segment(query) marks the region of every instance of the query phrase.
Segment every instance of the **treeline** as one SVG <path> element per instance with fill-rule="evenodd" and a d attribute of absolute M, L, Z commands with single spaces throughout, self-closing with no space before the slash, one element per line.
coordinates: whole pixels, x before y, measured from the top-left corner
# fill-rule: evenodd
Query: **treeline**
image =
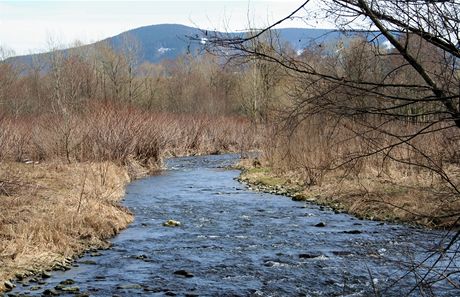
<path fill-rule="evenodd" d="M 366 173 L 375 176 L 399 176 L 403 171 L 405 176 L 420 176 L 421 171 L 428 175 L 434 174 L 454 186 L 458 177 L 452 173 L 452 167 L 460 165 L 460 159 L 455 149 L 460 143 L 460 136 L 451 112 L 445 109 L 445 100 L 459 100 L 455 96 L 458 89 L 458 72 L 454 69 L 455 60 L 415 36 L 407 43 L 411 53 L 419 59 L 421 64 L 447 93 L 444 100 L 435 98 L 420 76 L 393 48 L 370 42 L 369 37 L 363 36 L 328 46 L 318 45 L 307 48 L 295 58 L 273 48 L 253 51 L 253 47 L 246 50 L 264 62 L 285 69 L 285 80 L 290 81 L 287 98 L 282 108 L 278 109 L 275 134 L 266 148 L 268 162 L 283 171 L 295 170 L 299 172 L 307 185 L 320 185 L 325 175 L 341 173 L 350 176 L 358 176 Z"/>
<path fill-rule="evenodd" d="M 344 165 L 355 168 L 387 168 L 386 163 L 396 161 L 405 165 L 433 168 L 444 177 L 443 164 L 459 163 L 453 146 L 459 144 L 456 132 L 448 128 L 447 115 L 442 101 L 432 99 L 420 76 L 390 47 L 370 42 L 368 36 L 356 34 L 332 44 L 312 44 L 298 52 L 269 35 L 227 52 L 220 50 L 196 55 L 188 54 L 157 64 L 142 63 L 137 60 L 139 47 L 134 40 L 125 40 L 118 52 L 103 43 L 93 47 L 76 47 L 65 52 L 56 50 L 33 61 L 31 65 L 22 68 L 4 63 L 0 63 L 0 100 L 3 122 L 44 121 L 33 127 L 48 126 L 59 127 L 60 149 L 36 149 L 45 145 L 34 145 L 35 150 L 31 157 L 39 159 L 49 155 L 59 155 L 68 161 L 80 159 L 103 158 L 131 155 L 145 145 L 148 151 L 153 152 L 152 144 L 139 139 L 137 144 L 110 143 L 99 139 L 82 128 L 109 125 L 121 133 L 116 139 L 125 139 L 125 133 L 138 131 L 140 135 L 177 135 L 194 134 L 187 125 L 194 125 L 196 130 L 220 145 L 207 144 L 205 152 L 224 151 L 231 147 L 249 148 L 255 143 L 261 143 L 257 137 L 265 136 L 263 150 L 269 163 L 279 168 L 299 171 L 307 184 L 321 183 L 319 177 Z M 408 45 L 426 69 L 449 89 L 456 88 L 455 80 L 446 75 L 449 65 L 439 51 L 414 37 Z M 110 152 L 100 148 L 74 148 L 76 143 L 85 143 L 79 139 L 92 139 L 98 145 L 130 147 L 131 153 Z M 236 122 L 245 124 L 246 144 L 241 144 L 242 138 L 223 141 L 217 135 L 233 135 L 237 137 L 239 133 L 228 133 L 227 127 L 235 127 Z M 175 150 L 183 153 L 192 152 L 194 143 Z M 17 147 L 14 159 L 22 159 L 24 149 Z M 428 132 L 439 130 L 441 135 L 426 140 Z M 212 124 L 213 119 L 228 120 L 230 124 Z M 121 121 L 106 120 L 97 124 L 106 114 Z M 263 133 L 253 128 L 262 124 L 266 128 Z M 209 132 L 220 126 L 225 129 L 213 134 Z M 128 121 L 139 119 L 137 127 Z M 145 152 L 138 152 L 138 157 L 143 160 Z"/>
<path fill-rule="evenodd" d="M 243 116 L 265 107 L 263 103 L 259 106 L 253 102 L 253 97 L 272 96 L 266 86 L 261 94 L 260 80 L 270 80 L 271 85 L 280 79 L 273 73 L 262 73 L 257 66 L 249 66 L 241 61 L 230 63 L 222 57 L 204 53 L 196 55 L 192 54 L 185 54 L 174 60 L 166 60 L 158 64 L 139 61 L 138 56 L 139 47 L 135 40 L 125 40 L 120 50 L 115 50 L 106 44 L 99 44 L 95 46 L 82 46 L 63 51 L 55 49 L 49 54 L 34 55 L 29 65 L 11 65 L 0 61 L 0 101 L 2 112 L 14 115 L 53 113 L 61 113 L 65 110 L 77 110 L 86 103 L 109 102 L 134 106 L 150 111 L 215 115 L 238 115 Z"/>
<path fill-rule="evenodd" d="M 260 138 L 247 117 L 245 99 L 247 92 L 244 87 L 248 80 L 244 75 L 244 66 L 227 65 L 218 57 L 210 55 L 195 56 L 185 55 L 173 61 L 166 61 L 160 64 L 139 63 L 136 59 L 136 42 L 126 42 L 121 51 L 115 51 L 106 45 L 94 47 L 79 47 L 66 52 L 56 50 L 49 54 L 36 56 L 31 65 L 20 67 L 0 61 L 0 160 L 22 161 L 27 160 L 37 161 L 58 158 L 67 162 L 115 160 L 125 163 L 132 159 L 148 167 L 157 167 L 165 155 L 179 155 L 245 151 L 257 147 Z"/>

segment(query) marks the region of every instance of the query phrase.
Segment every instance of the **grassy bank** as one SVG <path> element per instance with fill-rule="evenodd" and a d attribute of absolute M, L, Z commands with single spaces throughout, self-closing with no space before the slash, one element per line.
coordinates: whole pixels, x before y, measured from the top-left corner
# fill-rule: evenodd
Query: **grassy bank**
<path fill-rule="evenodd" d="M 4 289 L 4 281 L 22 275 L 36 274 L 49 269 L 65 269 L 69 264 L 69 260 L 88 249 L 108 247 L 107 240 L 129 224 L 132 220 L 132 214 L 118 203 L 123 196 L 125 187 L 130 179 L 126 169 L 108 162 L 63 164 L 59 162 L 49 162 L 41 164 L 31 164 L 4 162 L 0 164 L 0 206 L 2 210 L 0 218 L 0 289 Z"/>
<path fill-rule="evenodd" d="M 31 274 L 54 268 L 65 269 L 70 259 L 89 249 L 107 247 L 107 240 L 131 223 L 132 215 L 119 202 L 123 196 L 125 185 L 131 180 L 162 168 L 163 159 L 168 156 L 190 155 L 241 151 L 253 146 L 255 142 L 249 122 L 237 117 L 211 116 L 148 112 L 129 106 L 118 106 L 110 104 L 93 104 L 60 114 L 35 115 L 18 117 L 0 114 L 0 290 L 4 289 L 5 281 L 15 277 L 21 278 L 23 274 Z"/>
<path fill-rule="evenodd" d="M 330 207 L 337 211 L 346 212 L 361 218 L 394 222 L 401 222 L 420 225 L 428 227 L 445 228 L 456 226 L 460 207 L 460 201 L 443 183 L 420 175 L 419 179 L 399 177 L 401 178 L 378 177 L 369 175 L 355 176 L 347 176 L 330 174 L 324 177 L 320 185 L 305 185 L 304 180 L 296 171 L 286 172 L 281 172 L 269 167 L 260 167 L 258 161 L 246 160 L 240 164 L 242 170 L 240 181 L 247 184 L 255 190 L 288 196 L 295 200 L 309 202 Z"/>

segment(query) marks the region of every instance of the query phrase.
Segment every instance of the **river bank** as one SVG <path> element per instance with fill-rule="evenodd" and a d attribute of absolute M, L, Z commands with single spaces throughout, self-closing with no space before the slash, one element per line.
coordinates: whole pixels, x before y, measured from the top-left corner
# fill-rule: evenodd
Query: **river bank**
<path fill-rule="evenodd" d="M 287 196 L 298 201 L 306 201 L 331 208 L 337 212 L 346 212 L 358 218 L 365 219 L 411 224 L 431 228 L 459 228 L 457 220 L 460 207 L 460 201 L 446 188 L 434 183 L 422 185 L 423 181 L 416 183 L 402 179 L 398 180 L 386 178 L 339 176 L 328 176 L 320 185 L 306 186 L 295 172 L 281 173 L 267 166 L 260 166 L 259 161 L 249 160 L 244 160 L 237 165 L 242 172 L 238 179 L 252 189 L 258 191 Z"/>
<path fill-rule="evenodd" d="M 108 247 L 107 240 L 126 227 L 133 219 L 133 215 L 120 204 L 126 186 L 130 181 L 162 168 L 164 158 L 172 156 L 219 153 L 229 151 L 241 151 L 257 146 L 256 136 L 248 121 L 240 117 L 192 115 L 149 111 L 128 105 L 95 102 L 83 105 L 64 114 L 31 115 L 22 117 L 0 114 L 0 220 L 0 291 L 11 285 L 7 281 L 14 278 L 21 279 L 26 274 L 40 274 L 50 269 L 68 269 L 72 259 L 88 249 Z"/>
<path fill-rule="evenodd" d="M 110 247 L 108 240 L 128 226 L 134 219 L 132 213 L 120 204 L 125 192 L 126 185 L 134 179 L 147 175 L 148 171 L 134 161 L 128 166 L 117 166 L 113 162 L 93 163 L 76 163 L 68 164 L 51 162 L 42 164 L 8 163 L 0 163 L 0 181 L 2 181 L 0 207 L 9 210 L 1 213 L 0 235 L 2 239 L 0 243 L 0 290 L 8 289 L 10 279 L 20 279 L 30 275 L 47 276 L 50 270 L 69 270 L 74 258 L 89 250 Z M 439 216 L 449 209 L 441 205 L 433 206 L 436 201 L 430 200 L 429 192 L 418 189 L 407 189 L 385 181 L 367 181 L 368 185 L 374 185 L 373 192 L 362 193 L 363 189 L 351 186 L 351 181 L 344 181 L 340 184 L 325 183 L 320 187 L 304 187 L 292 176 L 276 174 L 270 169 L 247 160 L 240 163 L 241 175 L 237 178 L 254 190 L 289 196 L 294 200 L 307 201 L 330 207 L 337 212 L 347 212 L 359 218 L 415 223 L 429 227 L 440 227 L 447 226 L 449 219 L 434 221 L 435 215 Z M 409 209 L 415 208 L 419 211 L 431 210 L 432 217 L 418 215 Z M 459 205 L 450 203 L 449 208 L 454 209 Z M 7 172 L 9 177 L 7 183 L 3 177 Z M 419 199 L 404 199 L 404 197 L 416 197 Z M 387 203 L 391 197 L 393 204 Z M 376 200 L 379 194 L 381 200 Z"/>
<path fill-rule="evenodd" d="M 20 279 L 30 275 L 42 275 L 46 277 L 50 270 L 69 270 L 73 259 L 89 249 L 107 248 L 110 244 L 106 241 L 125 228 L 133 219 L 131 212 L 120 204 L 125 192 L 125 187 L 133 178 L 135 171 L 139 175 L 143 174 L 138 166 L 118 166 L 111 162 L 65 163 L 12 163 L 1 162 L 0 167 L 0 208 L 2 208 L 0 230 L 0 291 L 10 289 L 10 279 Z"/>
<path fill-rule="evenodd" d="M 0 292 L 12 290 L 14 281 L 35 276 L 39 279 L 48 277 L 53 270 L 68 270 L 72 267 L 74 260 L 89 251 L 110 248 L 110 240 L 133 221 L 134 217 L 130 210 L 122 205 L 126 187 L 132 181 L 161 170 L 161 165 L 149 168 L 132 159 L 122 167 L 114 162 L 77 162 L 69 164 L 59 161 L 42 163 L 29 161 L 24 163 L 18 162 L 0 162 L 0 209 L 4 210 L 0 214 Z M 200 155 L 197 151 L 191 155 Z"/>
<path fill-rule="evenodd" d="M 416 262 L 426 259 L 426 254 L 445 240 L 445 232 L 358 219 L 343 213 L 338 214 L 325 207 L 302 203 L 265 193 L 250 191 L 236 181 L 241 171 L 228 170 L 228 166 L 238 161 L 238 155 L 215 155 L 211 156 L 175 158 L 165 160 L 165 170 L 152 176 L 136 180 L 127 185 L 123 205 L 131 210 L 135 217 L 129 227 L 111 240 L 111 249 L 88 253 L 75 260 L 73 268 L 68 271 L 57 271 L 40 282 L 28 279 L 16 283 L 17 287 L 7 296 L 42 296 L 48 294 L 68 296 L 71 289 L 78 296 L 157 296 L 161 295 L 176 296 L 266 296 L 270 295 L 283 296 L 337 296 L 341 295 L 372 296 L 377 291 L 383 296 L 406 296 L 410 290 L 418 285 L 417 278 L 407 273 Z M 458 291 L 437 274 L 438 269 L 430 272 L 427 268 L 435 259 L 417 267 L 416 274 L 428 274 L 431 288 L 439 296 L 458 296 Z M 457 260 L 447 254 L 438 265 L 454 263 L 452 267 L 444 266 L 447 274 L 456 271 Z M 180 226 L 163 226 L 166 220 L 180 221 Z"/>

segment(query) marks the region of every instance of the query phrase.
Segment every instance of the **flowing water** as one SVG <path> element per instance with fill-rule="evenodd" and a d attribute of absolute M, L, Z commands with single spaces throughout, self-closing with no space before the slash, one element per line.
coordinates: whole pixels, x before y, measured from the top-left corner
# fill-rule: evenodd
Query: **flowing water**
<path fill-rule="evenodd" d="M 177 158 L 168 160 L 168 169 L 158 175 L 135 181 L 128 186 L 124 204 L 135 213 L 135 221 L 130 227 L 112 240 L 113 247 L 98 254 L 89 254 L 78 260 L 74 268 L 65 272 L 54 272 L 52 277 L 34 291 L 20 285 L 13 292 L 39 296 L 48 288 L 54 288 L 61 280 L 72 279 L 85 296 L 256 296 L 374 296 L 378 293 L 382 296 L 423 296 L 419 289 L 411 291 L 416 280 L 423 278 L 427 270 L 422 265 L 410 273 L 409 268 L 430 256 L 446 232 L 424 230 L 406 226 L 362 220 L 303 202 L 295 202 L 285 197 L 251 191 L 235 180 L 240 171 L 222 168 L 236 161 L 236 155 L 214 156 Z M 460 296 L 460 293 L 443 281 L 435 287 L 438 296 Z M 166 227 L 162 224 L 169 219 L 180 221 L 180 227 Z M 428 266 L 437 259 L 433 256 L 423 263 Z M 452 270 L 459 263 L 451 262 Z M 433 272 L 425 280 L 431 279 Z"/>

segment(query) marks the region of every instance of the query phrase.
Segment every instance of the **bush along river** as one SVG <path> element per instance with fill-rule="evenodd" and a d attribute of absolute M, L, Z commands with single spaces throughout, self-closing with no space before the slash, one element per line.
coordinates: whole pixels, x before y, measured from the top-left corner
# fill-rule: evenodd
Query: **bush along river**
<path fill-rule="evenodd" d="M 251 191 L 235 180 L 240 171 L 223 168 L 238 161 L 236 155 L 171 158 L 167 163 L 168 169 L 158 175 L 135 181 L 128 186 L 124 204 L 135 213 L 135 221 L 131 226 L 112 240 L 112 247 L 107 250 L 89 253 L 77 260 L 71 270 L 63 272 L 52 272 L 50 277 L 34 282 L 28 281 L 18 282 L 15 289 L 7 294 L 14 296 L 70 295 L 89 296 L 358 296 L 431 296 L 431 291 L 437 296 L 460 296 L 460 291 L 446 281 L 437 282 L 430 288 L 414 288 L 417 281 L 427 283 L 458 269 L 459 261 L 448 261 L 450 257 L 446 256 L 440 260 L 431 254 L 439 249 L 446 232 L 420 229 L 408 226 L 361 220 L 304 202 L 296 202 L 281 196 Z M 439 273 L 428 268 L 435 262 L 445 269 Z"/>

